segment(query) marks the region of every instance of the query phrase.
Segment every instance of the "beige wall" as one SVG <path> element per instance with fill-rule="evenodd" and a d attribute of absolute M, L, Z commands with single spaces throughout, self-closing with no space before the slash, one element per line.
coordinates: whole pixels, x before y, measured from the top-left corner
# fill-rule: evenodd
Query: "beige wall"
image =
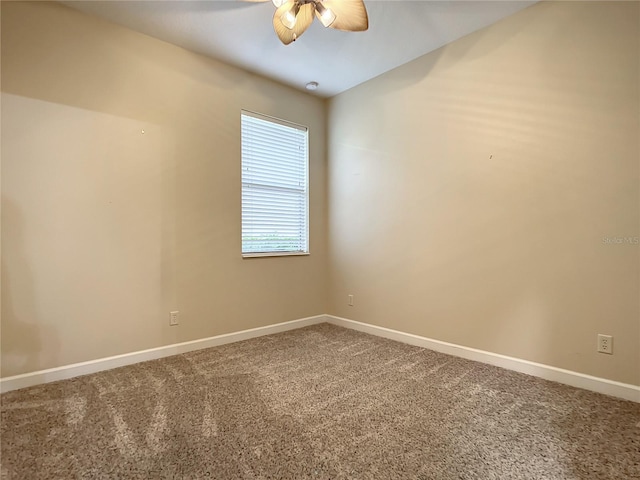
<path fill-rule="evenodd" d="M 603 237 L 639 237 L 639 117 L 639 3 L 606 3 L 542 3 L 333 98 L 329 107 L 329 313 L 356 320 L 640 386 L 640 261 L 638 244 L 603 244 Z M 614 356 L 596 353 L 596 333 L 614 335 Z M 355 295 L 355 306 L 347 307 L 347 294 Z"/>
<path fill-rule="evenodd" d="M 2 377 L 320 314 L 326 310 L 325 103 L 321 100 L 170 45 L 54 4 L 2 2 Z M 240 110 L 245 108 L 310 126 L 310 257 L 242 259 L 240 253 Z M 169 327 L 169 311 L 181 311 L 181 326 Z"/>
<path fill-rule="evenodd" d="M 327 312 L 352 319 L 633 384 L 640 384 L 640 257 L 638 245 L 602 243 L 605 237 L 639 237 L 639 4 L 560 3 L 539 5 L 336 97 L 329 107 L 329 212 L 325 207 L 325 106 L 322 101 L 187 51 L 53 4 L 2 2 L 2 191 L 2 377 L 259 326 Z M 240 256 L 239 112 L 243 107 L 310 126 L 311 136 L 311 257 L 242 260 Z M 614 334 L 614 356 L 595 352 L 596 333 Z M 168 311 L 181 311 L 181 326 L 168 327 Z M 347 306 L 347 294 L 355 294 L 355 307 Z"/>

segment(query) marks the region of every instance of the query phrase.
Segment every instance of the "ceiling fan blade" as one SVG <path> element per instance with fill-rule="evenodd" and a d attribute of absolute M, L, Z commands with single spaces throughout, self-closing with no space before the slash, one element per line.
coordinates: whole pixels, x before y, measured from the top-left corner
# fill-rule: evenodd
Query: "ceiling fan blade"
<path fill-rule="evenodd" d="M 364 31 L 368 29 L 368 15 L 363 0 L 323 0 L 322 3 L 325 8 L 332 10 L 336 17 L 335 21 L 329 26 L 332 28 L 347 31 Z"/>
<path fill-rule="evenodd" d="M 287 45 L 293 42 L 303 34 L 313 21 L 315 8 L 313 4 L 305 4 L 301 6 L 297 16 L 296 23 L 292 30 L 285 27 L 281 21 L 281 16 L 291 8 L 294 2 L 288 1 L 277 9 L 273 17 L 273 24 L 276 34 L 283 44 Z"/>

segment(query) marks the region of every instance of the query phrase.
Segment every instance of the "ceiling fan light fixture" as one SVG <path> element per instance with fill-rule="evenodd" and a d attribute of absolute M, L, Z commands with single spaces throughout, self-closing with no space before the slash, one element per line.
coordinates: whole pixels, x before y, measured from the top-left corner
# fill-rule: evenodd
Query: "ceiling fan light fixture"
<path fill-rule="evenodd" d="M 295 27 L 298 13 L 299 13 L 300 7 L 299 3 L 296 1 L 292 7 L 292 8 L 284 12 L 280 18 L 281 23 L 287 28 L 291 30 Z"/>
<path fill-rule="evenodd" d="M 352 32 L 368 30 L 368 15 L 363 0 L 277 0 L 282 2 L 281 6 L 277 8 L 272 17 L 273 28 L 278 38 L 284 45 L 288 45 L 300 37 L 312 24 L 315 16 L 326 27 L 338 30 Z M 245 0 L 249 1 L 270 1 L 268 0 Z"/>
<path fill-rule="evenodd" d="M 284 4 L 287 0 L 272 0 L 272 2 L 276 8 L 278 8 Z"/>
<path fill-rule="evenodd" d="M 328 27 L 332 25 L 336 19 L 335 13 L 330 9 L 325 7 L 320 1 L 315 2 L 315 7 L 318 14 L 319 19 L 324 26 L 324 27 Z"/>

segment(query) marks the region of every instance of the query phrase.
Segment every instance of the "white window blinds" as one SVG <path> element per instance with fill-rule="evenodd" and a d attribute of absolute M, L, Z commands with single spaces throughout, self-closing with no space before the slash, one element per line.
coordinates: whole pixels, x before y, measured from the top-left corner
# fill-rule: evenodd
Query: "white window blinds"
<path fill-rule="evenodd" d="M 242 172 L 242 256 L 279 255 L 308 253 L 308 128 L 242 110 L 241 118 Z"/>

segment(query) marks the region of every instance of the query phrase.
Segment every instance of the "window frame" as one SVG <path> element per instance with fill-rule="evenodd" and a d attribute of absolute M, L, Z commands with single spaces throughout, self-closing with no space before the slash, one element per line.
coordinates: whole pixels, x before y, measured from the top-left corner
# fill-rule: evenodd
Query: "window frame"
<path fill-rule="evenodd" d="M 240 245 L 242 258 L 259 258 L 272 257 L 295 256 L 306 256 L 310 255 L 310 225 L 309 210 L 310 198 L 309 167 L 310 163 L 309 146 L 309 129 L 307 126 L 295 123 L 287 120 L 248 110 L 242 109 L 240 117 L 240 144 L 241 150 L 240 154 L 241 186 L 241 240 Z M 300 251 L 296 250 L 280 251 L 248 252 L 244 252 L 243 232 L 243 217 L 244 211 L 242 205 L 244 198 L 244 189 L 243 172 L 244 174 L 243 139 L 242 137 L 243 129 L 242 121 L 244 116 L 294 129 L 299 130 L 305 133 L 305 147 L 304 188 L 305 194 L 304 199 L 305 205 L 304 218 L 305 222 L 304 229 L 306 251 Z"/>

